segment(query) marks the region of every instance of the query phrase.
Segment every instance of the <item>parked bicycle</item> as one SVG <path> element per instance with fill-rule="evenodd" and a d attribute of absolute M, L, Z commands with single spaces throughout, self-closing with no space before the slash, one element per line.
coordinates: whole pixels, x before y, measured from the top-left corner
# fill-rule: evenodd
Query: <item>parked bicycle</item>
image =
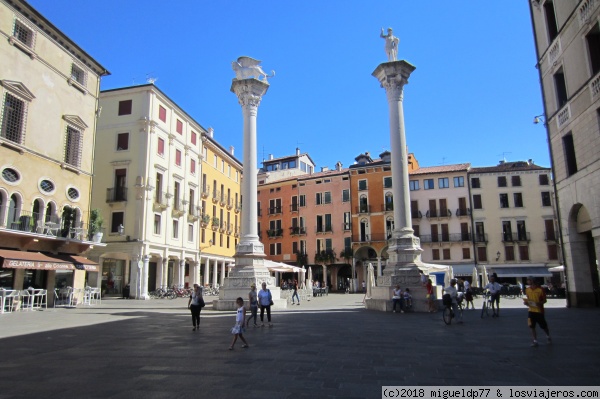
<path fill-rule="evenodd" d="M 490 315 L 490 310 L 492 307 L 492 299 L 491 295 L 487 290 L 484 294 L 481 316 L 481 319 Z"/>

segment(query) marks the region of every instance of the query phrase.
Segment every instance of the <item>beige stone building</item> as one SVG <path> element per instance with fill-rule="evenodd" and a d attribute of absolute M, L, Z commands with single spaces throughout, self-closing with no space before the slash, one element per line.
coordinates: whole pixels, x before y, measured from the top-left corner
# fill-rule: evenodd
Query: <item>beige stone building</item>
<path fill-rule="evenodd" d="M 106 248 L 94 248 L 90 253 L 90 257 L 97 259 L 102 271 L 101 287 L 105 295 L 123 295 L 123 290 L 129 283 L 131 297 L 147 298 L 149 292 L 161 287 L 180 286 L 200 282 L 201 179 L 202 137 L 207 131 L 152 83 L 136 86 L 103 91 L 100 95 L 101 115 L 98 120 L 94 183 L 92 197 L 92 207 L 100 210 L 105 222 L 106 234 L 104 239 L 107 244 Z"/>
<path fill-rule="evenodd" d="M 86 252 L 94 244 L 88 240 L 87 225 L 89 216 L 95 140 L 96 117 L 100 80 L 108 71 L 42 15 L 26 2 L 18 0 L 1 0 L 0 5 L 0 212 L 0 287 L 21 289 L 31 287 L 47 289 L 49 293 L 55 288 L 70 287 L 80 289 L 97 281 L 97 267 L 83 257 L 73 258 Z"/>
<path fill-rule="evenodd" d="M 525 282 L 523 278 L 530 276 L 539 277 L 549 281 L 552 275 L 549 269 L 560 265 L 558 245 L 557 223 L 553 203 L 553 190 L 551 184 L 551 170 L 536 165 L 531 162 L 502 162 L 497 166 L 471 168 L 468 175 L 471 200 L 476 263 L 478 267 L 480 284 L 486 284 L 489 273 L 496 273 L 503 283 L 514 283 Z"/>
<path fill-rule="evenodd" d="M 568 299 L 571 306 L 598 306 L 600 291 L 598 264 L 600 253 L 600 155 L 600 2 L 591 0 L 573 1 L 531 0 L 530 6 L 544 105 L 544 114 L 535 120 L 545 122 L 550 148 L 565 260 L 564 267 L 567 280 Z"/>

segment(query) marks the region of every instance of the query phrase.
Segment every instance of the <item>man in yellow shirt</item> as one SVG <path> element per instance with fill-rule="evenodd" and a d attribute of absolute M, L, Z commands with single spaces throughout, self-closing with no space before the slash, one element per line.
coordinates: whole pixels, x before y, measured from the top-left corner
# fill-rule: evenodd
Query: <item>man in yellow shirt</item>
<path fill-rule="evenodd" d="M 542 329 L 546 334 L 548 343 L 552 342 L 544 314 L 544 305 L 546 302 L 546 296 L 543 289 L 538 285 L 533 277 L 528 277 L 527 282 L 528 286 L 525 291 L 526 298 L 523 298 L 524 305 L 529 306 L 528 319 L 528 326 L 530 327 L 533 339 L 531 346 L 534 347 L 538 346 L 536 330 L 536 325 L 539 324 Z"/>

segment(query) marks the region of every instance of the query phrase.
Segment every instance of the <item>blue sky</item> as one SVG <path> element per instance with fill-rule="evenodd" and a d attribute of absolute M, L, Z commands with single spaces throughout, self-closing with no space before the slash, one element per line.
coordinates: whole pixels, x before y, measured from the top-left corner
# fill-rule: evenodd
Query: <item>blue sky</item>
<path fill-rule="evenodd" d="M 231 62 L 243 55 L 261 59 L 264 71 L 277 71 L 258 111 L 258 161 L 272 154 L 276 157 L 292 154 L 296 147 L 309 154 L 319 167 L 333 167 L 338 160 L 347 168 L 361 152 L 369 151 L 374 156 L 390 148 L 388 112 L 385 92 L 371 74 L 379 63 L 386 61 L 383 39 L 379 38 L 380 28 L 392 27 L 400 40 L 398 58 L 417 66 L 404 90 L 405 126 L 409 151 L 414 153 L 421 166 L 471 162 L 473 166 L 493 166 L 503 157 L 509 161 L 533 159 L 537 165 L 550 166 L 545 128 L 532 123 L 534 117 L 543 112 L 528 1 L 485 2 L 476 0 L 459 2 L 395 0 L 386 2 L 309 0 L 294 2 L 281 1 L 183 0 L 169 2 L 154 0 L 106 0 L 101 2 L 62 0 L 29 0 L 33 6 L 113 74 L 102 79 L 102 90 L 146 83 L 147 77 L 157 78 L 156 85 L 205 128 L 214 127 L 216 140 L 226 148 L 233 145 L 240 160 L 242 156 L 242 113 L 236 97 L 230 90 L 232 77 Z"/>

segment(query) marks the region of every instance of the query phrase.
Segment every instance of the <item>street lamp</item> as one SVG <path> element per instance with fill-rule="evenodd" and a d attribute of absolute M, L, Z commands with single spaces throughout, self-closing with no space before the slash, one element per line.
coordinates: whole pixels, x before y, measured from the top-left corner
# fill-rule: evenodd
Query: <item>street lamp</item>
<path fill-rule="evenodd" d="M 543 114 L 540 115 L 536 116 L 535 115 L 533 122 L 534 124 L 545 123 L 545 119 Z"/>

